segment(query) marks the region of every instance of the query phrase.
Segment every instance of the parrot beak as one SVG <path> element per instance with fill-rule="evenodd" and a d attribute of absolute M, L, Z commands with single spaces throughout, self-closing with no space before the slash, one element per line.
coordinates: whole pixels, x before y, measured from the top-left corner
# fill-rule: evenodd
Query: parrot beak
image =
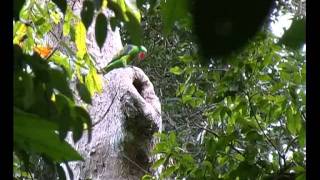
<path fill-rule="evenodd" d="M 139 60 L 144 60 L 145 58 L 145 53 L 144 52 L 140 52 L 138 55 Z"/>

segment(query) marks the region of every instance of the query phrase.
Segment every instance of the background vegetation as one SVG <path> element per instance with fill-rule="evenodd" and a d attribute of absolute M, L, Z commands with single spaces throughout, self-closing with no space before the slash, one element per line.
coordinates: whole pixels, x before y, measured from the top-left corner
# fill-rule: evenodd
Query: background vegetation
<path fill-rule="evenodd" d="M 200 63 L 202 58 L 192 25 L 192 16 L 187 0 L 167 1 L 155 0 L 119 1 L 84 1 L 85 8 L 79 18 L 72 13 L 72 2 L 44 0 L 32 0 L 22 1 L 16 0 L 13 25 L 14 29 L 13 41 L 15 54 L 14 63 L 14 179 L 31 179 L 39 165 L 36 161 L 40 158 L 52 165 L 52 169 L 59 172 L 59 179 L 66 178 L 59 164 L 81 159 L 80 155 L 64 140 L 68 131 L 73 131 L 73 141 L 78 141 L 85 129 L 90 131 L 91 121 L 85 107 L 90 102 L 93 94 L 102 90 L 101 81 L 94 64 L 94 60 L 87 51 L 85 46 L 86 30 L 93 20 L 93 15 L 97 15 L 96 40 L 101 48 L 107 34 L 103 30 L 109 23 L 112 28 L 119 26 L 123 43 L 143 44 L 148 50 L 147 61 L 140 65 L 152 81 L 162 104 L 163 118 L 165 128 L 163 134 L 157 134 L 161 140 L 154 149 L 154 154 L 160 155 L 160 159 L 152 165 L 154 169 L 162 167 L 161 178 L 214 179 L 305 179 L 305 76 L 306 72 L 305 53 L 301 48 L 305 40 L 305 10 L 303 1 L 277 1 L 274 9 L 261 29 L 239 53 L 234 53 L 224 57 L 212 57 L 206 60 L 207 64 Z M 269 22 L 276 21 L 279 16 L 288 13 L 293 13 L 292 25 L 281 38 L 272 35 Z M 53 27 L 59 25 L 63 27 L 56 43 L 47 42 L 45 37 L 50 34 L 54 37 Z M 105 8 L 113 9 L 116 15 L 108 21 L 100 11 Z M 74 90 L 79 93 L 83 103 L 78 105 L 72 94 Z M 70 88 L 70 83 L 75 79 L 76 89 Z M 150 173 L 142 178 L 149 179 L 153 178 Z M 247 20 L 243 19 L 244 25 Z"/>

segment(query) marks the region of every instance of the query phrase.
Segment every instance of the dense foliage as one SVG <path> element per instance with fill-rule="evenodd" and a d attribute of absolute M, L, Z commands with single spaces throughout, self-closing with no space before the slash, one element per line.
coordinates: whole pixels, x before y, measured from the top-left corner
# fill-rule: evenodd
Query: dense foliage
<path fill-rule="evenodd" d="M 63 179 L 65 175 L 61 168 L 60 163 L 81 159 L 80 155 L 64 140 L 68 131 L 72 131 L 75 142 L 81 138 L 83 131 L 91 129 L 91 121 L 86 109 L 86 104 L 91 103 L 91 96 L 102 89 L 101 78 L 96 69 L 94 60 L 87 51 L 85 43 L 87 29 L 95 19 L 96 43 L 101 47 L 107 35 L 105 30 L 109 23 L 113 30 L 117 25 L 121 30 L 121 36 L 124 43 L 143 44 L 148 50 L 147 61 L 141 66 L 151 79 L 162 102 L 164 124 L 165 128 L 163 133 L 157 135 L 160 139 L 153 152 L 161 158 L 151 168 L 162 170 L 158 178 L 219 179 L 305 179 L 305 118 L 306 114 L 305 99 L 305 76 L 306 72 L 305 53 L 301 51 L 301 46 L 304 42 L 304 21 L 300 3 L 283 1 L 278 1 L 275 10 L 260 32 L 252 39 L 241 52 L 222 59 L 213 57 L 208 65 L 200 64 L 201 55 L 192 28 L 192 15 L 189 11 L 188 0 L 167 1 L 153 0 L 126 1 L 122 0 L 84 1 L 84 7 L 79 17 L 73 14 L 73 1 L 26 0 L 24 4 L 17 0 L 15 4 L 13 43 L 15 56 L 14 65 L 14 179 L 32 179 L 37 167 L 37 159 L 43 159 L 59 172 L 59 179 Z M 277 19 L 279 12 L 296 14 L 291 27 L 282 38 L 274 37 L 268 28 L 268 23 Z M 107 7 L 115 12 L 115 17 L 108 20 L 101 11 Z M 82 103 L 76 101 L 72 93 L 79 93 Z M 145 175 L 143 179 L 151 179 L 153 175 Z M 60 26 L 62 31 L 55 32 L 56 26 Z"/>
<path fill-rule="evenodd" d="M 173 26 L 170 33 L 164 36 L 162 32 L 165 21 L 161 21 L 161 12 L 143 16 L 143 25 L 145 34 L 144 43 L 151 51 L 148 62 L 144 63 L 143 68 L 152 80 L 162 101 L 165 132 L 172 131 L 168 133 L 159 134 L 161 141 L 155 148 L 154 152 L 162 157 L 152 166 L 155 170 L 163 165 L 160 177 L 166 178 L 209 179 L 278 179 L 305 179 L 305 113 L 305 76 L 306 71 L 305 52 L 300 50 L 305 40 L 305 31 L 303 15 L 298 7 L 286 3 L 284 7 L 279 5 L 261 32 L 257 34 L 240 54 L 236 54 L 224 59 L 212 58 L 211 64 L 204 66 L 200 64 L 197 44 L 188 23 L 188 19 L 180 19 Z M 272 34 L 268 22 L 276 21 L 278 12 L 295 14 L 291 27 L 280 39 Z M 145 179 L 152 178 L 146 174 Z"/>
<path fill-rule="evenodd" d="M 81 137 L 85 129 L 91 131 L 91 120 L 85 108 L 86 103 L 91 103 L 91 95 L 102 90 L 101 78 L 97 73 L 91 57 L 87 52 L 85 43 L 86 35 L 86 30 L 80 18 L 74 15 L 70 6 L 59 9 L 57 5 L 51 1 L 41 1 L 29 0 L 21 4 L 22 1 L 15 1 L 15 8 L 20 8 L 13 22 L 14 66 L 14 150 L 13 154 L 14 158 L 14 172 L 13 176 L 18 179 L 24 179 L 31 178 L 37 170 L 42 171 L 38 160 L 44 160 L 52 169 L 56 169 L 61 179 L 65 176 L 60 163 L 76 160 L 82 160 L 82 157 L 65 141 L 68 131 L 72 131 L 72 138 L 74 142 L 78 141 Z M 75 89 L 84 103 L 77 102 L 73 95 Z M 60 34 L 53 30 L 60 24 L 64 26 Z M 75 88 L 71 88 L 72 81 L 73 79 Z M 70 37 L 70 42 L 63 37 Z M 51 35 L 54 40 L 47 37 Z"/>

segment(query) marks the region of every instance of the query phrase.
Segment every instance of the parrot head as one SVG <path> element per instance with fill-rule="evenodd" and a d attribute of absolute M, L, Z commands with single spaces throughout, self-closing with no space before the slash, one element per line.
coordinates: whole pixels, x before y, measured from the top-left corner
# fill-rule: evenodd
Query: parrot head
<path fill-rule="evenodd" d="M 140 61 L 144 60 L 147 52 L 147 50 L 144 46 L 140 46 L 139 49 L 138 58 Z"/>

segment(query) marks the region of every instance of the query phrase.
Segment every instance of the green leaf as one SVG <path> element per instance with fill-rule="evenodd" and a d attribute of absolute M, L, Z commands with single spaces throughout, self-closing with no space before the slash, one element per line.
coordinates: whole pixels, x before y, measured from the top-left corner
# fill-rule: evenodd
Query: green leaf
<path fill-rule="evenodd" d="M 14 144 L 18 147 L 24 149 L 28 151 L 32 151 L 40 154 L 44 153 L 46 155 L 55 162 L 69 161 L 74 160 L 83 160 L 81 156 L 65 141 L 61 141 L 55 131 L 58 127 L 54 124 L 45 119 L 43 119 L 35 115 L 21 112 L 22 111 L 15 110 L 14 115 Z"/>
<path fill-rule="evenodd" d="M 171 176 L 178 168 L 178 167 L 174 165 L 172 166 L 171 166 L 164 171 L 162 172 L 160 177 L 162 178 L 160 179 L 165 178 Z"/>
<path fill-rule="evenodd" d="M 301 131 L 300 129 L 298 140 L 300 147 L 304 148 L 305 147 L 306 139 L 306 133 L 305 128 L 306 127 L 302 126 Z"/>
<path fill-rule="evenodd" d="M 74 107 L 74 111 L 76 114 L 78 119 L 79 118 L 80 118 L 81 124 L 85 123 L 86 127 L 87 125 L 88 135 L 88 142 L 92 141 L 91 140 L 92 126 L 92 122 L 90 116 L 87 111 L 83 108 L 79 106 L 75 106 L 77 107 Z M 82 128 L 84 126 L 80 127 Z"/>
<path fill-rule="evenodd" d="M 34 86 L 33 79 L 30 75 L 26 74 L 23 77 L 22 75 L 23 81 L 23 86 L 25 90 L 25 94 L 23 98 L 24 106 L 25 109 L 27 109 L 31 107 L 32 104 L 33 106 L 34 100 Z"/>
<path fill-rule="evenodd" d="M 91 95 L 89 91 L 85 85 L 83 83 L 79 82 L 76 85 L 76 87 L 81 98 L 85 103 L 91 104 L 92 102 Z"/>
<path fill-rule="evenodd" d="M 63 26 L 63 35 L 65 36 L 69 35 L 71 26 L 71 22 L 72 16 L 73 15 L 71 10 L 68 8 L 66 12 L 66 13 Z"/>
<path fill-rule="evenodd" d="M 204 161 L 203 160 L 202 165 L 208 172 L 211 172 L 213 168 L 211 162 L 207 161 Z"/>
<path fill-rule="evenodd" d="M 120 20 L 114 17 L 111 17 L 110 19 L 110 23 L 112 31 L 115 31 L 116 27 L 120 27 Z"/>
<path fill-rule="evenodd" d="M 152 152 L 154 153 L 152 154 L 161 153 L 167 153 L 167 155 L 170 151 L 170 150 L 167 143 L 161 142 L 157 144 L 156 145 Z"/>
<path fill-rule="evenodd" d="M 34 40 L 34 38 L 32 38 L 34 33 L 34 32 L 33 28 L 32 28 L 28 26 L 27 31 L 27 35 L 28 39 L 27 37 L 26 42 L 24 45 L 25 50 L 28 52 L 29 52 L 33 51 L 32 47 L 33 48 L 35 43 Z"/>
<path fill-rule="evenodd" d="M 280 77 L 283 82 L 286 82 L 291 81 L 291 77 L 290 74 L 282 70 L 281 72 L 280 70 Z"/>
<path fill-rule="evenodd" d="M 87 29 L 88 29 L 92 22 L 94 13 L 94 5 L 92 1 L 86 0 L 83 3 L 83 7 L 81 13 L 81 17 L 82 21 L 86 28 Z"/>
<path fill-rule="evenodd" d="M 235 157 L 236 159 L 240 161 L 244 161 L 245 159 L 245 157 L 240 154 L 236 154 Z"/>
<path fill-rule="evenodd" d="M 256 130 L 253 130 L 249 131 L 246 135 L 246 139 L 252 142 L 261 141 L 263 140 L 263 138 Z"/>
<path fill-rule="evenodd" d="M 295 180 L 306 180 L 306 173 L 302 173 L 302 174 L 296 177 Z"/>
<path fill-rule="evenodd" d="M 77 50 L 77 57 L 81 59 L 83 58 L 86 53 L 87 49 L 86 48 L 86 31 L 85 27 L 81 21 L 78 21 L 75 26 L 75 41 L 78 52 Z M 97 34 L 96 35 L 97 37 Z"/>
<path fill-rule="evenodd" d="M 188 17 L 188 13 L 187 9 L 188 7 L 187 2 L 189 1 L 185 0 L 170 0 L 166 1 L 161 1 L 161 13 L 164 24 L 164 30 L 165 34 L 168 34 L 172 28 L 175 22 L 183 19 L 184 18 Z"/>
<path fill-rule="evenodd" d="M 69 131 L 73 121 L 74 121 L 74 117 L 75 118 L 72 112 L 72 111 L 74 104 L 74 103 L 67 98 L 67 97 L 62 94 L 59 94 L 55 95 L 55 102 L 56 108 L 58 112 L 56 120 L 59 126 L 59 136 L 62 141 L 66 136 L 68 131 Z"/>
<path fill-rule="evenodd" d="M 305 172 L 305 168 L 301 166 L 297 165 L 299 166 L 296 166 L 292 168 L 295 172 L 299 174 L 300 173 Z"/>
<path fill-rule="evenodd" d="M 102 92 L 103 88 L 102 81 L 103 83 L 101 76 L 98 74 L 97 74 L 96 70 L 93 70 L 92 73 L 92 77 L 94 84 L 95 90 L 98 92 Z"/>
<path fill-rule="evenodd" d="M 306 20 L 305 18 L 303 19 L 294 19 L 290 27 L 285 33 L 279 41 L 279 44 L 283 44 L 290 48 L 295 49 L 300 49 L 305 42 L 305 40 L 306 32 L 305 34 L 306 28 Z"/>
<path fill-rule="evenodd" d="M 126 11 L 125 1 L 123 0 L 109 0 L 107 6 L 109 8 L 115 13 L 117 19 L 121 19 L 119 20 L 126 22 L 128 21 L 128 18 L 125 13 Z"/>
<path fill-rule="evenodd" d="M 160 166 L 165 162 L 167 158 L 163 157 L 161 158 L 154 163 L 151 168 L 154 169 L 156 169 Z"/>
<path fill-rule="evenodd" d="M 191 95 L 183 95 L 182 98 L 182 102 L 183 104 L 187 104 L 191 102 L 192 102 L 193 98 Z"/>
<path fill-rule="evenodd" d="M 142 39 L 143 31 L 140 25 L 140 21 L 135 14 L 129 11 L 130 12 L 126 12 L 127 18 L 128 16 L 128 21 L 125 23 L 128 31 L 130 35 L 130 38 L 133 44 L 140 45 L 141 45 Z"/>
<path fill-rule="evenodd" d="M 189 55 L 182 55 L 184 56 L 179 56 L 178 59 L 182 62 L 186 64 L 190 63 L 191 61 L 192 63 L 193 57 Z"/>
<path fill-rule="evenodd" d="M 85 84 L 88 90 L 89 91 L 91 96 L 93 96 L 95 91 L 95 88 L 92 76 L 89 72 L 89 74 L 85 76 Z"/>
<path fill-rule="evenodd" d="M 87 88 L 90 93 L 91 96 L 93 96 L 95 92 L 101 92 L 102 90 L 102 80 L 100 76 L 99 76 L 95 70 L 90 70 L 89 74 L 86 75 L 85 80 L 85 84 Z"/>
<path fill-rule="evenodd" d="M 242 161 L 236 169 L 230 172 L 230 178 L 235 179 L 238 177 L 241 179 L 256 179 L 259 173 L 259 169 L 261 169 L 256 165 L 250 164 L 250 163 L 246 161 Z"/>
<path fill-rule="evenodd" d="M 99 13 L 96 19 L 95 32 L 96 41 L 100 49 L 103 45 L 106 39 L 107 35 L 107 29 L 108 23 L 107 19 L 103 13 Z"/>
<path fill-rule="evenodd" d="M 147 174 L 148 175 L 144 175 L 142 178 L 142 180 L 152 180 L 156 179 L 152 176 Z"/>
<path fill-rule="evenodd" d="M 272 78 L 268 75 L 260 75 L 259 80 L 264 81 L 270 81 L 271 79 Z"/>
<path fill-rule="evenodd" d="M 232 116 L 232 112 L 229 108 L 224 106 L 221 110 L 220 112 L 220 116 L 222 120 L 226 114 L 230 117 Z"/>
<path fill-rule="evenodd" d="M 72 133 L 73 141 L 76 142 L 81 138 L 83 133 L 84 127 L 84 123 L 86 123 L 89 128 L 87 129 L 90 131 L 89 136 L 89 142 L 91 138 L 91 121 L 90 117 L 87 113 L 82 107 L 78 106 L 74 106 L 72 110 L 72 111 L 75 115 L 75 118 L 72 119 L 72 125 L 71 123 L 72 129 Z"/>
<path fill-rule="evenodd" d="M 56 89 L 61 93 L 65 95 L 71 99 L 72 101 L 73 99 L 73 95 L 71 89 L 69 88 L 69 84 L 66 78 L 67 76 L 67 74 L 63 71 L 58 70 L 54 69 L 50 69 L 49 74 L 49 78 L 50 78 L 49 82 L 50 87 Z"/>
<path fill-rule="evenodd" d="M 295 113 L 290 109 L 288 109 L 287 112 L 287 127 L 291 134 L 292 133 L 293 135 L 297 135 L 295 134 L 300 131 L 301 127 L 301 119 L 299 115 L 297 114 L 299 113 Z"/>
<path fill-rule="evenodd" d="M 58 164 L 57 163 L 56 167 L 59 179 L 60 180 L 66 180 L 66 175 L 62 167 Z"/>
<path fill-rule="evenodd" d="M 171 146 L 171 147 L 176 145 L 176 134 L 172 131 L 171 133 L 170 131 L 168 142 Z"/>
<path fill-rule="evenodd" d="M 170 69 L 169 71 L 174 74 L 177 75 L 181 75 L 183 72 L 183 68 L 182 70 L 179 66 L 175 66 L 171 68 Z"/>
<path fill-rule="evenodd" d="M 194 168 L 195 164 L 195 161 L 193 157 L 189 154 L 183 154 L 182 159 L 180 161 L 181 165 L 180 163 L 180 167 L 183 166 L 187 167 L 188 168 L 192 168 L 190 169 Z"/>
<path fill-rule="evenodd" d="M 52 0 L 59 8 L 64 15 L 65 13 L 67 8 L 67 4 L 66 0 Z"/>
<path fill-rule="evenodd" d="M 14 0 L 13 3 L 14 7 L 13 8 L 13 17 L 15 20 L 19 20 L 19 15 L 22 8 L 25 3 L 25 0 Z"/>
<path fill-rule="evenodd" d="M 72 74 L 72 70 L 70 64 L 68 60 L 68 58 L 62 56 L 64 55 L 60 54 L 58 56 L 57 52 L 55 53 L 51 56 L 49 60 L 53 62 L 58 65 L 59 65 L 64 68 L 65 71 L 67 72 L 68 78 L 71 78 Z"/>
<path fill-rule="evenodd" d="M 126 15 L 130 14 L 136 19 L 139 24 L 141 20 L 141 15 L 139 10 L 137 6 L 136 0 L 125 0 L 124 3 L 125 1 L 126 9 Z M 130 18 L 129 19 L 130 21 Z"/>

